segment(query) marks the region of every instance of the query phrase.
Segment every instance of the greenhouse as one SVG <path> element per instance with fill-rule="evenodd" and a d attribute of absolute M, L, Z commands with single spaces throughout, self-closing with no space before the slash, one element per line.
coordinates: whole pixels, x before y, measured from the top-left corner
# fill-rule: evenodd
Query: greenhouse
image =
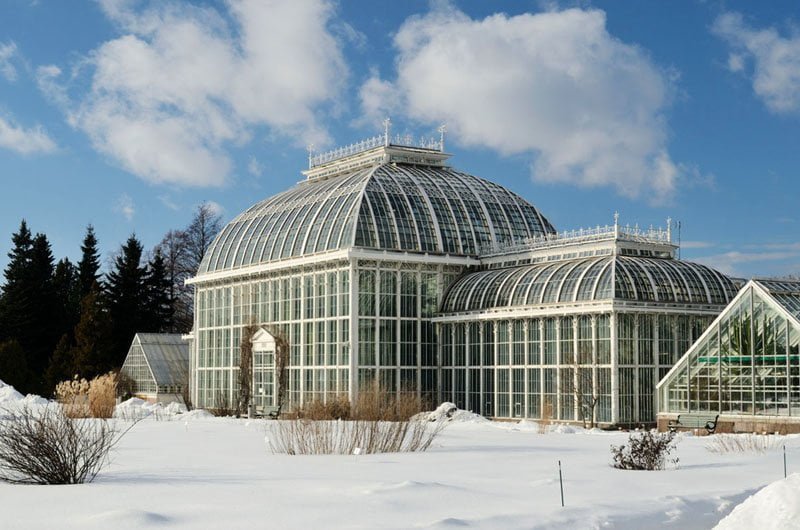
<path fill-rule="evenodd" d="M 759 431 L 786 428 L 795 432 L 800 427 L 800 400 L 800 281 L 750 280 L 740 291 L 734 299 L 658 385 L 659 411 L 659 424 L 664 424 L 681 413 L 706 411 L 720 413 L 719 423 L 729 430 Z"/>
<path fill-rule="evenodd" d="M 189 378 L 190 355 L 189 343 L 178 334 L 137 333 L 134 338 L 120 372 L 122 390 L 136 397 L 153 402 L 183 402 Z"/>
<path fill-rule="evenodd" d="M 243 328 L 254 325 L 282 337 L 288 345 L 288 408 L 341 395 L 354 399 L 362 388 L 376 384 L 389 393 L 409 393 L 432 402 L 446 399 L 490 417 L 537 417 L 544 414 L 567 421 L 579 421 L 587 412 L 575 388 L 590 388 L 594 414 L 601 423 L 656 422 L 653 395 L 655 383 L 730 300 L 738 288 L 731 279 L 709 268 L 676 259 L 670 231 L 618 225 L 560 233 L 535 206 L 502 186 L 450 167 L 442 140 L 414 142 L 409 138 L 390 138 L 388 131 L 382 136 L 310 158 L 306 178 L 291 189 L 254 205 L 231 221 L 211 244 L 194 279 L 196 307 L 192 340 L 191 381 L 193 402 L 205 408 L 236 400 Z M 274 398 L 264 394 L 259 398 L 265 411 Z"/>

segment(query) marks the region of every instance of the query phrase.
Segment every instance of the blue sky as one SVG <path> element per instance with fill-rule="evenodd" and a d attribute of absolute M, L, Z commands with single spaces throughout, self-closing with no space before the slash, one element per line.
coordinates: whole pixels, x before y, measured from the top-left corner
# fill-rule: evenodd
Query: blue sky
<path fill-rule="evenodd" d="M 93 222 L 106 257 L 133 231 L 151 248 L 167 230 L 186 226 L 197 203 L 213 200 L 227 221 L 253 203 L 301 180 L 309 143 L 323 150 L 376 134 L 384 116 L 391 116 L 395 132 L 432 135 L 441 122 L 448 126 L 447 147 L 456 168 L 503 183 L 536 205 L 560 230 L 608 223 L 619 210 L 622 222 L 663 225 L 667 216 L 681 221 L 682 255 L 740 276 L 800 274 L 800 177 L 800 5 L 794 2 L 683 1 L 589 2 L 275 2 L 242 0 L 193 2 L 7 0 L 0 8 L 0 246 L 2 267 L 12 234 L 24 216 L 33 230 L 48 234 L 56 256 L 76 259 L 86 224 Z"/>

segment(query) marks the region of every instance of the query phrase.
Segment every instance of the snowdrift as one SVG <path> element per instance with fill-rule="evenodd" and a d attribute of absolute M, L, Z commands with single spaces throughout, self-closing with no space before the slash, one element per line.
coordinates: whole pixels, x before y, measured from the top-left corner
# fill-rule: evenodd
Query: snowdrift
<path fill-rule="evenodd" d="M 449 402 L 444 402 L 433 411 L 421 413 L 415 416 L 415 419 L 420 419 L 435 422 L 445 422 L 443 421 L 458 423 L 482 423 L 489 422 L 489 420 L 478 414 L 468 411 L 460 409 L 454 404 Z"/>
<path fill-rule="evenodd" d="M 800 474 L 795 473 L 782 480 L 773 483 L 765 487 L 734 508 L 730 514 L 720 521 L 714 530 L 739 530 L 743 529 L 778 530 L 793 528 L 800 528 Z"/>

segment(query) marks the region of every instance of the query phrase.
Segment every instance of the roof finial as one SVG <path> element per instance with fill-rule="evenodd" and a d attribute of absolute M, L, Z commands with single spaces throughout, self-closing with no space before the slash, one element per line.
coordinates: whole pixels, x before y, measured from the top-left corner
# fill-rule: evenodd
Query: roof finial
<path fill-rule="evenodd" d="M 615 210 L 614 217 L 614 230 L 615 238 L 618 237 L 619 233 L 619 227 L 618 223 L 619 219 L 619 212 Z"/>
<path fill-rule="evenodd" d="M 668 243 L 669 242 L 671 242 L 671 231 L 672 221 L 671 217 L 667 217 L 666 221 L 667 225 L 667 231 L 666 229 Z"/>
<path fill-rule="evenodd" d="M 442 152 L 446 151 L 445 150 L 445 134 L 447 129 L 446 124 L 443 123 L 438 129 L 438 132 L 440 132 L 440 141 L 439 150 Z"/>
<path fill-rule="evenodd" d="M 313 167 L 313 159 L 315 148 L 314 144 L 308 144 L 306 150 L 307 148 L 308 155 L 309 169 Z"/>
<path fill-rule="evenodd" d="M 391 126 L 391 122 L 390 118 L 387 117 L 383 122 L 384 128 L 384 145 L 388 147 L 389 145 L 390 130 Z"/>

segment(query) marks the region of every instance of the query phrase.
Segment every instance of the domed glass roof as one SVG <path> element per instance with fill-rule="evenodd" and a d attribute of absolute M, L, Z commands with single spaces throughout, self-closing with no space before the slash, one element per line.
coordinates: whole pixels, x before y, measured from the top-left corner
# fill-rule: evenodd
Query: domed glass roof
<path fill-rule="evenodd" d="M 600 257 L 480 271 L 463 275 L 453 283 L 444 296 L 441 308 L 442 313 L 462 312 L 495 308 L 614 299 L 670 303 L 727 304 L 736 294 L 738 287 L 730 278 L 704 265 L 679 260 L 621 256 Z"/>
<path fill-rule="evenodd" d="M 519 196 L 492 182 L 442 166 L 391 163 L 372 166 L 330 178 L 306 180 L 286 191 L 256 204 L 238 216 L 225 227 L 210 246 L 200 266 L 198 274 L 210 273 L 355 246 L 368 248 L 443 254 L 474 255 L 495 245 L 522 243 L 527 238 L 555 231 L 550 222 L 533 206 Z"/>

